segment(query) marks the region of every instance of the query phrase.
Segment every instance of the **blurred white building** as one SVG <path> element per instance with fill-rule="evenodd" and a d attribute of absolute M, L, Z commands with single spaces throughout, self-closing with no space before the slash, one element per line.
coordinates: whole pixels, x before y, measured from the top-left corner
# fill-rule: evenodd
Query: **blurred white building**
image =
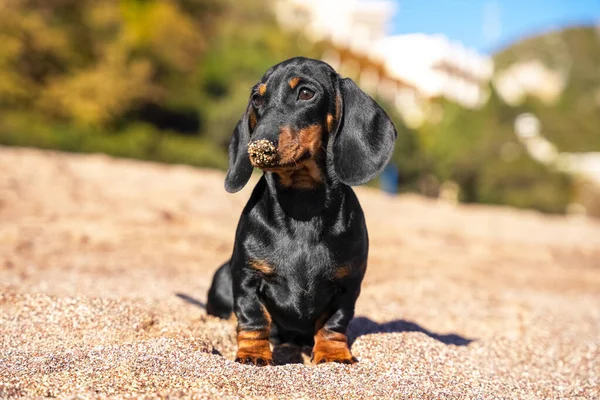
<path fill-rule="evenodd" d="M 532 96 L 538 98 L 546 104 L 551 104 L 558 100 L 568 81 L 568 75 L 559 71 L 554 71 L 547 67 L 539 60 L 532 60 L 512 64 L 510 67 L 497 72 L 493 80 L 496 88 L 502 99 L 508 104 L 513 106 L 521 104 L 527 96 Z"/>
<path fill-rule="evenodd" d="M 315 41 L 328 40 L 335 46 L 342 46 L 365 54 L 369 53 L 372 43 L 384 37 L 387 30 L 387 25 L 394 12 L 395 7 L 394 3 L 387 1 L 341 0 L 277 0 L 275 4 L 276 15 L 282 27 L 287 28 L 301 29 L 310 38 Z"/>
<path fill-rule="evenodd" d="M 388 26 L 395 11 L 395 5 L 392 1 L 374 0 L 275 0 L 275 9 L 278 22 L 282 27 L 302 31 L 313 41 L 324 41 L 329 46 L 322 58 L 343 74 L 359 80 L 359 84 L 367 91 L 378 95 L 395 104 L 408 125 L 418 126 L 427 118 L 437 118 L 428 101 L 433 98 L 443 97 L 469 108 L 476 108 L 484 105 L 489 96 L 487 87 L 493 73 L 493 63 L 490 57 L 479 54 L 441 35 L 416 34 L 388 36 Z"/>

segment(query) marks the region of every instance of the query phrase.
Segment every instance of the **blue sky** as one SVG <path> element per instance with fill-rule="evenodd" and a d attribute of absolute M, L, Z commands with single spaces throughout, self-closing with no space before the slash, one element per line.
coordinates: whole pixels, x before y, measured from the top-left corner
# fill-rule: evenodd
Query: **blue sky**
<path fill-rule="evenodd" d="M 459 41 L 484 53 L 491 53 L 520 38 L 552 29 L 575 24 L 600 22 L 600 0 L 396 0 L 397 5 L 396 14 L 392 22 L 391 33 L 398 34 L 419 32 L 430 33 L 443 33 L 451 39 Z"/>

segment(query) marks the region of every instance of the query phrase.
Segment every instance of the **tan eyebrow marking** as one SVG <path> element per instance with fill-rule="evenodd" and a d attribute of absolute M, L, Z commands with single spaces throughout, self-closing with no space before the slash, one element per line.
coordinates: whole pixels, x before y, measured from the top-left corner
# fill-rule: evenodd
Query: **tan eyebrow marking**
<path fill-rule="evenodd" d="M 261 83 L 258 87 L 258 92 L 261 96 L 265 94 L 267 89 L 267 85 L 265 83 Z"/>
<path fill-rule="evenodd" d="M 274 268 L 265 261 L 252 259 L 249 262 L 250 267 L 253 269 L 266 275 L 270 275 L 274 273 Z"/>
<path fill-rule="evenodd" d="M 289 80 L 289 86 L 293 89 L 297 86 L 301 79 L 300 77 L 294 77 Z"/>
<path fill-rule="evenodd" d="M 351 271 L 351 268 L 348 266 L 341 266 L 336 269 L 335 276 L 336 279 L 342 279 L 350 275 Z"/>

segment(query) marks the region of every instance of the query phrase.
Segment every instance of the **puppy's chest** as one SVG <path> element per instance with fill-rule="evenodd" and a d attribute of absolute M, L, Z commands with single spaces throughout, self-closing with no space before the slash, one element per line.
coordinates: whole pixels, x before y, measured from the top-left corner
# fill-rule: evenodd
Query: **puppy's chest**
<path fill-rule="evenodd" d="M 277 278 L 281 281 L 293 280 L 298 283 L 307 282 L 307 283 L 325 279 L 332 275 L 331 271 L 335 269 L 337 262 L 332 252 L 329 248 L 326 243 L 315 243 L 287 242 L 270 249 L 271 251 L 265 255 L 265 260 L 270 267 L 269 278 Z"/>
<path fill-rule="evenodd" d="M 270 234 L 261 236 L 257 235 L 244 242 L 245 254 L 251 266 L 265 278 L 274 283 L 283 283 L 288 282 L 314 287 L 317 283 L 333 281 L 339 278 L 338 270 L 348 268 L 359 259 L 361 254 L 357 255 L 353 248 L 360 248 L 360 246 L 350 246 L 350 242 L 356 243 L 356 237 L 326 234 L 331 228 L 324 228 L 320 223 L 297 223 L 289 229 L 271 229 Z"/>
<path fill-rule="evenodd" d="M 262 277 L 259 292 L 268 305 L 268 309 L 274 319 L 280 324 L 291 318 L 294 322 L 288 329 L 297 329 L 299 321 L 303 321 L 313 328 L 315 319 L 321 314 L 324 307 L 329 304 L 338 286 L 335 280 L 335 267 L 332 256 L 326 247 L 322 244 L 309 247 L 297 246 L 293 249 L 275 251 L 270 260 L 270 270 L 267 274 L 261 273 Z"/>

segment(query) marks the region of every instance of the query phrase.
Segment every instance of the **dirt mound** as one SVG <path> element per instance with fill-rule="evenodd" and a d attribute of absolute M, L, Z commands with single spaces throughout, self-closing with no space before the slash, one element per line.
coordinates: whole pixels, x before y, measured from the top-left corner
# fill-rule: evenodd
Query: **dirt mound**
<path fill-rule="evenodd" d="M 207 316 L 202 308 L 213 271 L 230 255 L 236 222 L 252 186 L 233 196 L 224 192 L 222 172 L 113 159 L 98 155 L 74 155 L 0 147 L 0 396 L 156 396 L 290 398 L 515 398 L 600 397 L 600 223 L 593 220 L 542 215 L 534 212 L 479 206 L 451 206 L 415 196 L 391 197 L 363 187 L 356 190 L 365 211 L 371 239 L 370 263 L 349 334 L 353 352 L 361 362 L 353 366 L 288 364 L 270 368 L 255 368 L 234 363 L 235 324 Z"/>

